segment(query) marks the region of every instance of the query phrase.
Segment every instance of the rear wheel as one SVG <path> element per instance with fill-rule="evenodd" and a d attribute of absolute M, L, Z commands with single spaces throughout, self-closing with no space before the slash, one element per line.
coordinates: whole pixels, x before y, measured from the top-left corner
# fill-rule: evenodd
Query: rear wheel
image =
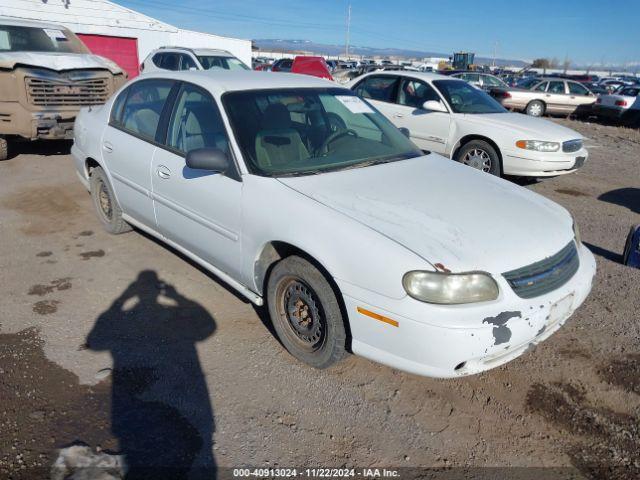
<path fill-rule="evenodd" d="M 90 189 L 95 209 L 102 224 L 106 231 L 112 234 L 121 234 L 132 229 L 122 218 L 122 211 L 116 199 L 109 181 L 105 173 L 101 167 L 95 167 L 90 174 Z"/>
<path fill-rule="evenodd" d="M 471 167 L 497 176 L 501 176 L 501 163 L 500 158 L 495 149 L 487 142 L 480 140 L 474 140 L 467 143 L 460 148 L 456 154 L 455 160 Z"/>
<path fill-rule="evenodd" d="M 308 261 L 298 256 L 290 256 L 277 263 L 269 278 L 267 288 L 267 298 L 270 317 L 278 337 L 287 350 L 297 359 L 309 365 L 320 369 L 328 367 L 345 356 L 346 333 L 343 316 L 335 293 L 329 282 L 320 270 Z"/>
<path fill-rule="evenodd" d="M 6 160 L 8 157 L 8 142 L 6 138 L 0 137 L 0 161 L 2 160 Z"/>
<path fill-rule="evenodd" d="M 544 115 L 546 108 L 543 102 L 538 100 L 534 100 L 529 103 L 526 108 L 526 114 L 532 116 L 536 117 L 540 117 Z"/>

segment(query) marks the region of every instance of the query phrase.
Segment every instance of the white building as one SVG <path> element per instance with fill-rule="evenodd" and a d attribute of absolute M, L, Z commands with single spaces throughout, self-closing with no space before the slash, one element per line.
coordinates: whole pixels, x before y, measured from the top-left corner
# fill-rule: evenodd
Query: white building
<path fill-rule="evenodd" d="M 244 62 L 251 66 L 251 41 L 186 30 L 178 28 L 116 4 L 107 0 L 0 0 L 0 16 L 14 17 L 64 25 L 79 36 L 93 53 L 102 55 L 113 60 L 133 76 L 137 75 L 140 62 L 153 50 L 161 46 L 181 46 L 193 48 L 215 48 L 229 51 Z"/>

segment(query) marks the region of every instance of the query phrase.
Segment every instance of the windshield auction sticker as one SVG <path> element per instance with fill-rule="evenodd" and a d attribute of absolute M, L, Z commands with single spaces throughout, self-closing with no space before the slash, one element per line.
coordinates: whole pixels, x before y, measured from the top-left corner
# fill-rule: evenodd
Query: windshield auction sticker
<path fill-rule="evenodd" d="M 353 96 L 336 96 L 337 100 L 339 100 L 350 112 L 355 113 L 374 113 L 372 109 L 363 101 L 359 97 Z"/>
<path fill-rule="evenodd" d="M 44 30 L 48 37 L 49 36 L 54 42 L 57 41 L 65 41 L 67 40 L 66 36 L 63 31 L 56 29 L 51 29 L 45 28 Z"/>

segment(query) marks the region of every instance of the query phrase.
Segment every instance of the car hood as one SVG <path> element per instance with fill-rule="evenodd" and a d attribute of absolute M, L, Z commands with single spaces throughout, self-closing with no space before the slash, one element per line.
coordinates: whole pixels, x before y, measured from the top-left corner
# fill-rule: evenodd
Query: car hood
<path fill-rule="evenodd" d="M 434 154 L 423 157 L 379 165 L 308 176 L 279 178 L 279 181 L 303 195 L 307 196 L 363 224 L 412 251 L 433 265 L 439 263 L 454 272 L 481 270 L 497 274 L 527 265 L 555 254 L 568 244 L 573 237 L 571 216 L 565 209 L 547 199 L 524 188 Z"/>
<path fill-rule="evenodd" d="M 556 141 L 560 142 L 584 138 L 581 134 L 569 128 L 557 124 L 549 120 L 534 117 L 519 113 L 498 113 L 494 114 L 467 114 L 462 116 L 466 122 L 493 126 L 493 128 L 497 127 L 527 136 L 522 139 L 533 140 Z"/>
<path fill-rule="evenodd" d="M 115 74 L 123 73 L 123 70 L 114 62 L 98 55 L 48 52 L 2 52 L 0 55 L 0 68 L 13 69 L 17 65 L 24 65 L 34 67 L 44 68 L 56 71 L 60 71 L 80 69 L 106 69 Z"/>

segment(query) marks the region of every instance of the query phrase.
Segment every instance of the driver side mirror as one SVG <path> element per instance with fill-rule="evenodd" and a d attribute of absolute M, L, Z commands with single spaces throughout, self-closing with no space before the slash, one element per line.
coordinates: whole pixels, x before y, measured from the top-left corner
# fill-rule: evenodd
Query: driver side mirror
<path fill-rule="evenodd" d="M 422 107 L 425 110 L 437 112 L 447 113 L 447 109 L 446 108 L 442 102 L 433 100 L 425 101 Z"/>
<path fill-rule="evenodd" d="M 191 150 L 186 154 L 186 166 L 192 169 L 205 170 L 215 173 L 225 173 L 229 168 L 230 164 L 230 160 L 227 154 L 221 150 L 216 148 L 202 148 Z"/>

